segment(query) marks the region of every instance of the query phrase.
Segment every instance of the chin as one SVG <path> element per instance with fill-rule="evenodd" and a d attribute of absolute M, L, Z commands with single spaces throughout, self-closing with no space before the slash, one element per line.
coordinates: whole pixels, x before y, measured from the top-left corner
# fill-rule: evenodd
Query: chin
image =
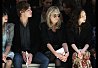
<path fill-rule="evenodd" d="M 85 21 L 82 22 L 85 23 Z"/>
<path fill-rule="evenodd" d="M 7 20 L 3 22 L 9 22 Z"/>
<path fill-rule="evenodd" d="M 31 17 L 33 16 L 28 16 Z"/>

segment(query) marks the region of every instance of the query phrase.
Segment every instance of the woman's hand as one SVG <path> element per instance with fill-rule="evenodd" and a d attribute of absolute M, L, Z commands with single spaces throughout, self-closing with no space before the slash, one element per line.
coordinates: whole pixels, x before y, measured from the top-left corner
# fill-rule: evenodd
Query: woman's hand
<path fill-rule="evenodd" d="M 80 50 L 81 54 L 85 54 L 85 50 L 83 49 Z"/>
<path fill-rule="evenodd" d="M 2 59 L 6 64 L 6 61 L 7 55 L 3 53 L 2 58 Z"/>
<path fill-rule="evenodd" d="M 66 52 L 68 53 L 64 53 L 66 54 L 62 56 L 62 61 L 65 62 L 66 62 L 69 55 L 69 52 Z"/>
<path fill-rule="evenodd" d="M 83 56 L 83 54 L 81 52 L 81 50 L 79 50 L 78 52 L 78 56 L 81 60 Z"/>
<path fill-rule="evenodd" d="M 62 56 L 64 56 L 60 53 L 56 53 L 55 56 L 61 60 L 62 60 Z"/>

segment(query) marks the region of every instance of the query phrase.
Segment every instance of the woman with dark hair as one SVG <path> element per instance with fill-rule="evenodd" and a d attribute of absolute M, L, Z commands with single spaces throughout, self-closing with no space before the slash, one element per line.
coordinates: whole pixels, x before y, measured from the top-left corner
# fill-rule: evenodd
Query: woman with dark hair
<path fill-rule="evenodd" d="M 11 51 L 12 41 L 14 34 L 14 24 L 12 23 L 8 23 L 8 15 L 6 9 L 3 8 L 2 22 L 2 68 L 11 68 L 12 62 L 14 56 L 14 52 Z"/>
<path fill-rule="evenodd" d="M 71 55 L 70 59 L 72 56 L 72 61 L 69 62 L 72 62 L 72 68 L 92 68 L 90 60 L 90 52 L 88 50 L 91 48 L 92 44 L 92 28 L 90 24 L 87 19 L 86 14 L 86 12 L 82 9 L 76 9 L 78 10 L 74 10 L 72 14 L 71 20 L 68 22 L 67 26 L 67 30 L 68 44 L 71 45 L 70 50 L 71 50 L 70 54 L 71 52 L 70 57 Z"/>

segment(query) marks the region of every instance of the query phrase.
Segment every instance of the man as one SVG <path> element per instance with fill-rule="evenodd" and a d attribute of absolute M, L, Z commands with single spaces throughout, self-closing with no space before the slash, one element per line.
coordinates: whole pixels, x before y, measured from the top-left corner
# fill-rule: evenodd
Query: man
<path fill-rule="evenodd" d="M 15 55 L 14 60 L 13 58 L 14 64 L 14 68 L 22 68 L 22 64 L 24 60 L 25 63 L 26 61 L 28 65 L 32 63 L 32 59 L 38 63 L 42 64 L 40 66 L 40 68 L 47 68 L 49 62 L 48 58 L 41 53 L 39 52 L 37 52 L 37 50 L 39 46 L 39 37 L 38 33 L 39 29 L 36 23 L 33 22 L 30 17 L 32 17 L 32 11 L 30 5 L 31 4 L 29 4 L 25 1 L 20 1 L 17 5 L 17 12 L 19 17 L 17 21 L 15 23 L 15 27 L 13 45 L 12 50 L 14 51 Z M 28 54 L 28 60 L 27 62 L 26 51 Z"/>

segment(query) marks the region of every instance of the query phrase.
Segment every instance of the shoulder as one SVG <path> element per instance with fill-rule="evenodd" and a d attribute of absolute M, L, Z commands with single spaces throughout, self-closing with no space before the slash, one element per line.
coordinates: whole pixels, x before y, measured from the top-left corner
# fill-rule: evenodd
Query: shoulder
<path fill-rule="evenodd" d="M 88 28 L 92 28 L 91 24 L 88 22 L 83 23 L 84 25 L 84 27 Z"/>
<path fill-rule="evenodd" d="M 12 23 L 8 23 L 7 25 L 7 29 L 11 30 L 14 29 L 14 24 Z"/>
<path fill-rule="evenodd" d="M 11 26 L 14 27 L 14 23 L 8 23 L 7 26 Z"/>

